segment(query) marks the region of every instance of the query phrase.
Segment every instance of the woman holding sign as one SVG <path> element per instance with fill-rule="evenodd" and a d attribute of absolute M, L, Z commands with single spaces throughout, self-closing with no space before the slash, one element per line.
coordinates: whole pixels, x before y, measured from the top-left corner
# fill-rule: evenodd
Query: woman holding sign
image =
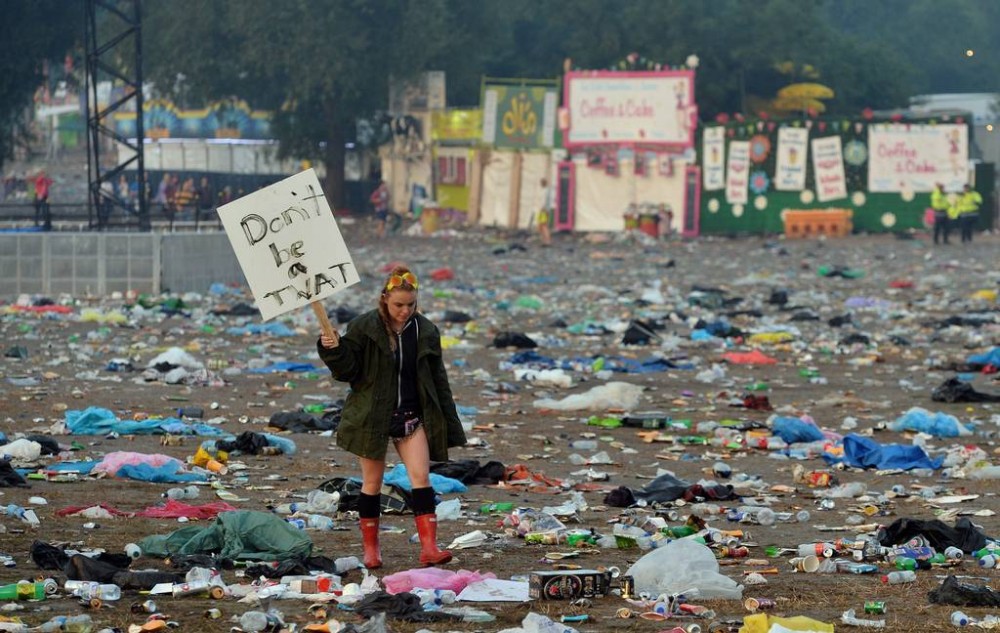
<path fill-rule="evenodd" d="M 363 480 L 359 510 L 364 549 L 364 565 L 370 569 L 380 567 L 379 530 L 381 491 L 388 442 L 392 441 L 406 468 L 412 487 L 412 507 L 421 544 L 420 562 L 425 565 L 442 564 L 451 561 L 451 552 L 439 550 L 436 541 L 436 521 L 434 492 L 429 483 L 429 460 L 446 461 L 448 448 L 465 444 L 465 437 L 453 399 L 443 359 L 438 328 L 417 311 L 418 279 L 408 268 L 397 266 L 380 286 L 377 308 L 352 319 L 343 338 L 335 331 L 321 336 L 318 345 L 319 354 L 336 380 L 350 383 L 351 389 L 346 400 L 337 434 L 338 445 L 359 457 Z"/>

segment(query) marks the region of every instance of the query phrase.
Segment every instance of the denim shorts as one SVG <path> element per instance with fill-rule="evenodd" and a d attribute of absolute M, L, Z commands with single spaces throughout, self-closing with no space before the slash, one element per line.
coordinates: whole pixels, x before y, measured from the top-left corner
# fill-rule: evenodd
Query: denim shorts
<path fill-rule="evenodd" d="M 418 412 L 410 410 L 398 410 L 393 412 L 390 418 L 388 430 L 389 437 L 395 442 L 407 439 L 415 433 L 422 425 L 422 421 Z"/>

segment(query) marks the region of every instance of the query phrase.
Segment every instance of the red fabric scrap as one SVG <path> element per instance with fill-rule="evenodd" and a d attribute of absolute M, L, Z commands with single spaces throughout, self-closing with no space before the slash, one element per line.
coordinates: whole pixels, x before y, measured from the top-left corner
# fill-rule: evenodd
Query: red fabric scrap
<path fill-rule="evenodd" d="M 239 509 L 225 502 L 217 502 L 205 504 L 199 506 L 187 504 L 169 498 L 164 504 L 150 507 L 135 514 L 136 516 L 150 518 L 173 518 L 186 517 L 192 519 L 212 519 L 221 512 L 234 511 Z"/>
<path fill-rule="evenodd" d="M 133 513 L 119 510 L 111 505 L 105 503 L 101 503 L 96 505 L 93 504 L 80 506 L 70 506 L 56 511 L 55 515 L 61 517 L 75 515 L 93 507 L 99 507 L 114 516 L 129 518 L 135 515 Z"/>
<path fill-rule="evenodd" d="M 757 365 L 773 365 L 778 363 L 777 359 L 770 357 L 758 350 L 755 350 L 750 352 L 744 353 L 731 352 L 723 355 L 723 359 L 728 362 L 736 364 Z"/>

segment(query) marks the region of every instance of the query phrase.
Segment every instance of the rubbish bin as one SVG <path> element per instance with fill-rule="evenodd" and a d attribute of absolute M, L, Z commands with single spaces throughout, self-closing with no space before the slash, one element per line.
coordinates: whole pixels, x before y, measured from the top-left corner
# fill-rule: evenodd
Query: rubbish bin
<path fill-rule="evenodd" d="M 639 218 L 639 229 L 641 232 L 654 238 L 659 238 L 659 230 L 660 216 L 656 213 L 652 213 L 648 214 L 641 214 Z"/>
<path fill-rule="evenodd" d="M 440 209 L 432 206 L 424 206 L 420 215 L 420 219 L 423 235 L 431 235 L 437 230 L 439 221 Z"/>

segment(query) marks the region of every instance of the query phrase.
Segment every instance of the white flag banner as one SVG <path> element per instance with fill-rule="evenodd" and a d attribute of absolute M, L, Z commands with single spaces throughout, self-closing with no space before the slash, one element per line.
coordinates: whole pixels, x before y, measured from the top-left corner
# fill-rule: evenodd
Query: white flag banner
<path fill-rule="evenodd" d="M 749 151 L 750 145 L 749 141 L 734 141 L 729 143 L 726 179 L 726 199 L 729 204 L 746 204 L 748 200 L 748 191 Z"/>
<path fill-rule="evenodd" d="M 776 163 L 775 182 L 775 189 L 779 191 L 800 191 L 805 188 L 809 130 L 802 128 L 784 127 L 779 129 Z"/>
<path fill-rule="evenodd" d="M 725 129 L 721 126 L 705 128 L 703 135 L 703 183 L 705 191 L 722 190 L 725 186 L 725 143 L 724 139 Z"/>
<path fill-rule="evenodd" d="M 837 136 L 812 139 L 811 146 L 815 184 L 816 198 L 820 203 L 847 197 L 846 181 L 842 153 L 841 137 Z"/>

